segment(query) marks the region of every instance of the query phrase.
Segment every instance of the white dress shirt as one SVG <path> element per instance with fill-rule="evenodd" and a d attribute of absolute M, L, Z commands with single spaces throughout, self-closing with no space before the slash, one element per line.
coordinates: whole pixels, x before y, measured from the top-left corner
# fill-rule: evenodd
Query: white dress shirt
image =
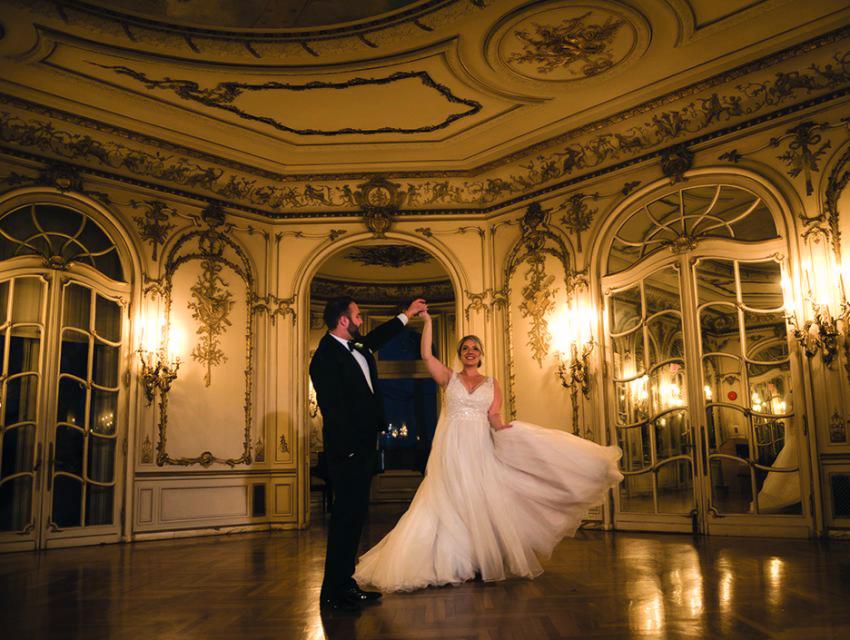
<path fill-rule="evenodd" d="M 374 393 L 373 381 L 372 381 L 368 363 L 364 355 L 356 349 L 349 352 L 358 364 L 371 391 Z M 347 340 L 331 333 L 330 335 L 343 345 L 348 350 L 349 348 Z M 400 313 L 397 317 L 405 326 L 409 320 L 406 314 Z"/>

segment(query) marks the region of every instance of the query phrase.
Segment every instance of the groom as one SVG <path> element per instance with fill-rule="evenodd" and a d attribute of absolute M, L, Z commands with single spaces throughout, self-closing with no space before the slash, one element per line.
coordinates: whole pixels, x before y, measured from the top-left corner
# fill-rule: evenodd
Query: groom
<path fill-rule="evenodd" d="M 321 592 L 321 606 L 337 610 L 357 611 L 362 603 L 379 599 L 381 593 L 361 591 L 352 577 L 363 523 L 367 513 L 371 480 L 376 464 L 377 433 L 385 426 L 382 398 L 377 383 L 377 369 L 372 353 L 401 332 L 409 319 L 427 309 L 424 299 L 414 300 L 405 311 L 364 336 L 359 331 L 363 321 L 357 303 L 350 297 L 338 297 L 328 301 L 324 310 L 324 319 L 329 331 L 321 340 L 310 363 L 310 374 L 323 420 L 323 438 L 329 473 L 334 492 L 333 509 L 330 520 L 323 582 Z"/>

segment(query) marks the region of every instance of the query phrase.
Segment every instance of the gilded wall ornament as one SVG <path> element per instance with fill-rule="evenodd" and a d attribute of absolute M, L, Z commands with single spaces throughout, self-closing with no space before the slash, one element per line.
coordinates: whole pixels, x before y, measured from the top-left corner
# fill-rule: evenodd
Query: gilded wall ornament
<path fill-rule="evenodd" d="M 547 318 L 553 309 L 558 289 L 551 287 L 555 280 L 555 276 L 546 274 L 544 256 L 535 256 L 529 260 L 529 268 L 525 275 L 526 283 L 521 290 L 522 302 L 519 307 L 523 317 L 530 319 L 531 325 L 527 343 L 531 350 L 532 356 L 541 366 L 544 357 L 548 354 L 551 338 Z"/>
<path fill-rule="evenodd" d="M 576 248 L 578 252 L 583 252 L 582 245 L 581 234 L 590 227 L 598 209 L 589 207 L 586 201 L 589 200 L 597 201 L 601 195 L 597 192 L 592 194 L 577 193 L 572 195 L 563 202 L 557 208 L 558 211 L 563 211 L 564 215 L 560 219 L 564 226 L 572 232 L 576 238 Z"/>
<path fill-rule="evenodd" d="M 258 438 L 254 446 L 254 458 L 256 462 L 265 462 L 265 454 L 264 443 L 262 438 Z"/>
<path fill-rule="evenodd" d="M 781 161 L 788 167 L 787 174 L 794 179 L 802 173 L 805 181 L 806 195 L 812 195 L 814 189 L 812 179 L 813 174 L 820 172 L 819 163 L 823 155 L 830 149 L 832 144 L 830 140 L 823 141 L 823 137 L 820 132 L 833 128 L 846 126 L 846 122 L 843 120 L 835 124 L 806 121 L 788 129 L 784 135 L 771 138 L 768 143 L 750 151 L 743 153 L 736 148 L 722 154 L 719 159 L 739 163 L 744 157 L 752 155 L 769 147 L 778 148 L 783 141 L 789 141 L 787 150 L 776 158 Z"/>
<path fill-rule="evenodd" d="M 252 306 L 252 312 L 265 312 L 269 314 L 272 325 L 275 325 L 277 316 L 285 317 L 290 316 L 294 325 L 296 321 L 297 313 L 295 309 L 295 302 L 296 296 L 292 296 L 287 298 L 280 298 L 272 294 L 268 294 L 262 297 L 255 296 Z"/>
<path fill-rule="evenodd" d="M 210 387 L 212 368 L 224 364 L 227 358 L 219 343 L 219 338 L 232 324 L 229 317 L 234 301 L 227 283 L 220 275 L 224 265 L 214 259 L 206 259 L 201 262 L 202 270 L 191 290 L 191 301 L 186 304 L 192 312 L 192 318 L 198 322 L 196 333 L 199 337 L 199 341 L 191 352 L 191 357 L 206 367 L 204 378 L 205 386 Z"/>
<path fill-rule="evenodd" d="M 536 64 L 538 73 L 546 75 L 559 68 L 569 70 L 570 75 L 588 77 L 596 75 L 614 65 L 612 46 L 617 32 L 625 23 L 624 19 L 608 14 L 602 24 L 591 21 L 592 10 L 580 15 L 564 19 L 557 25 L 533 23 L 530 29 L 518 30 L 513 35 L 522 42 L 522 52 L 513 52 L 506 62 L 520 64 Z"/>
<path fill-rule="evenodd" d="M 447 302 L 455 299 L 455 293 L 451 280 L 445 280 L 407 284 L 383 284 L 379 285 L 327 279 L 316 276 L 312 281 L 310 294 L 311 300 L 318 300 L 323 301 L 343 294 L 352 296 L 360 303 L 395 305 L 401 300 L 410 300 L 422 296 L 430 302 Z"/>
<path fill-rule="evenodd" d="M 130 200 L 130 204 L 133 209 L 141 209 L 145 212 L 143 216 L 134 216 L 133 219 L 137 226 L 141 239 L 152 246 L 152 261 L 157 260 L 159 246 L 165 243 L 168 232 L 176 226 L 169 223 L 170 216 L 176 214 L 176 210 L 160 200 L 148 200 L 142 201 Z"/>
<path fill-rule="evenodd" d="M 282 453 L 289 453 L 290 451 L 288 443 L 285 435 L 281 435 L 279 441 L 279 451 Z"/>
<path fill-rule="evenodd" d="M 847 423 L 837 410 L 836 410 L 830 418 L 829 429 L 829 440 L 831 444 L 842 444 L 847 442 Z"/>
<path fill-rule="evenodd" d="M 683 145 L 678 145 L 662 152 L 660 158 L 662 173 L 671 179 L 671 183 L 675 183 L 684 180 L 684 173 L 690 169 L 693 163 L 694 155 L 688 148 Z"/>
<path fill-rule="evenodd" d="M 141 447 L 141 454 L 140 459 L 141 463 L 146 464 L 151 464 L 153 461 L 153 445 L 148 435 L 146 435 Z"/>
<path fill-rule="evenodd" d="M 358 185 L 358 190 L 352 194 L 355 202 L 363 211 L 363 222 L 376 238 L 383 238 L 390 227 L 395 216 L 405 202 L 406 194 L 400 190 L 400 185 L 392 182 L 383 177 L 374 177 L 367 182 Z"/>

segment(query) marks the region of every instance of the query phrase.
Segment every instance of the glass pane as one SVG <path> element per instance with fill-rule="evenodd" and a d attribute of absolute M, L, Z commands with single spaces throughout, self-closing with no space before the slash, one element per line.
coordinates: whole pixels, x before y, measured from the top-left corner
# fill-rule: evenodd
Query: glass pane
<path fill-rule="evenodd" d="M 736 302 L 737 298 L 737 292 L 735 280 L 734 262 L 730 260 L 712 259 L 701 259 L 696 263 L 695 271 L 698 299 L 699 305 L 720 301 Z"/>
<path fill-rule="evenodd" d="M 790 365 L 786 364 L 781 366 L 765 366 L 749 365 L 750 375 L 749 381 L 750 385 L 750 405 L 753 411 L 761 414 L 776 415 L 785 415 L 793 413 L 793 404 L 790 381 Z"/>
<path fill-rule="evenodd" d="M 713 458 L 710 463 L 710 473 L 711 477 L 713 506 L 721 513 L 749 513 L 751 509 L 752 497 L 752 489 L 749 465 L 737 461 L 723 458 Z"/>
<path fill-rule="evenodd" d="M 45 283 L 40 278 L 30 277 L 19 277 L 14 280 L 13 308 L 12 313 L 12 321 L 18 323 L 36 323 L 40 321 L 41 309 Z"/>
<path fill-rule="evenodd" d="M 637 285 L 633 287 L 613 294 L 610 299 L 610 315 L 609 320 L 612 334 L 622 333 L 639 325 L 641 321 L 641 303 L 640 292 Z"/>
<path fill-rule="evenodd" d="M 655 272 L 644 280 L 645 316 L 648 318 L 657 313 L 669 310 L 681 311 L 681 299 L 678 269 L 671 266 Z"/>
<path fill-rule="evenodd" d="M 57 407 L 57 422 L 66 422 L 83 427 L 85 418 L 86 388 L 82 383 L 70 378 L 62 377 L 60 380 Z"/>
<path fill-rule="evenodd" d="M 84 438 L 82 433 L 77 429 L 65 426 L 59 426 L 56 431 L 55 456 L 55 470 L 70 473 L 78 476 L 82 476 L 83 466 L 83 444 Z"/>
<path fill-rule="evenodd" d="M 63 307 L 63 326 L 68 327 L 73 327 L 89 331 L 90 327 L 91 301 L 91 291 L 87 288 L 70 282 L 65 288 Z"/>
<path fill-rule="evenodd" d="M 40 330 L 37 326 L 14 326 L 11 330 L 9 346 L 9 362 L 8 375 L 26 372 L 35 372 L 39 371 Z M 0 343 L 0 351 L 2 351 L 2 343 Z"/>
<path fill-rule="evenodd" d="M 652 463 L 649 429 L 649 424 L 625 429 L 617 429 L 618 443 L 623 451 L 623 455 L 620 461 L 620 469 L 624 471 L 638 471 L 650 467 Z"/>
<path fill-rule="evenodd" d="M 10 284 L 8 280 L 6 281 L 0 282 L 0 325 L 6 324 L 8 317 L 8 306 L 9 290 Z"/>
<path fill-rule="evenodd" d="M 31 521 L 32 489 L 32 476 L 23 476 L 0 485 L 0 531 L 19 531 L 24 529 Z"/>
<path fill-rule="evenodd" d="M 729 305 L 713 304 L 700 310 L 699 317 L 702 345 L 702 353 L 710 353 L 719 352 L 736 355 L 741 355 L 741 351 L 738 312 L 735 306 Z"/>
<path fill-rule="evenodd" d="M 86 511 L 86 526 L 113 524 L 114 487 L 102 487 L 95 485 L 89 485 L 87 488 Z"/>
<path fill-rule="evenodd" d="M 103 344 L 98 341 L 95 344 L 95 350 L 93 362 L 93 371 L 92 378 L 95 383 L 101 386 L 114 388 L 118 386 L 118 378 L 119 348 Z"/>
<path fill-rule="evenodd" d="M 687 406 L 687 383 L 683 363 L 672 362 L 654 369 L 650 377 L 650 393 L 652 404 L 653 416 L 667 410 Z"/>
<path fill-rule="evenodd" d="M 119 257 L 115 248 L 113 248 L 105 254 L 94 257 L 95 267 L 105 275 L 110 278 L 117 281 L 123 281 L 123 271 Z"/>
<path fill-rule="evenodd" d="M 98 295 L 96 297 L 96 313 L 95 330 L 98 336 L 113 342 L 118 342 L 121 338 L 121 308 L 119 304 Z"/>
<path fill-rule="evenodd" d="M 649 473 L 639 475 L 627 476 L 620 486 L 620 510 L 624 512 L 655 513 L 652 495 L 652 481 L 653 475 Z"/>
<path fill-rule="evenodd" d="M 83 379 L 88 379 L 88 360 L 89 336 L 74 330 L 65 330 L 62 334 L 62 342 L 60 360 L 60 372 L 74 375 Z"/>
<path fill-rule="evenodd" d="M 35 442 L 35 427 L 31 423 L 6 430 L 3 436 L 2 453 L 2 462 L 0 462 L 0 479 L 22 472 L 31 472 L 33 468 L 33 462 Z"/>
<path fill-rule="evenodd" d="M 781 267 L 778 262 L 772 260 L 763 262 L 739 262 L 739 269 L 742 300 L 745 306 L 753 309 L 772 310 L 784 308 L 784 297 L 782 287 L 782 276 Z"/>
<path fill-rule="evenodd" d="M 689 513 L 694 507 L 693 484 L 693 477 L 690 460 L 679 460 L 667 464 L 659 468 L 657 472 L 657 487 L 658 509 L 659 513 Z"/>
<path fill-rule="evenodd" d="M 6 427 L 19 422 L 30 422 L 36 420 L 38 379 L 37 375 L 25 375 L 8 381 L 4 420 Z"/>
<path fill-rule="evenodd" d="M 89 440 L 88 478 L 97 482 L 106 483 L 112 482 L 114 478 L 115 440 L 91 436 Z"/>
<path fill-rule="evenodd" d="M 712 451 L 732 456 L 736 456 L 745 460 L 749 459 L 749 443 L 747 435 L 749 431 L 749 419 L 743 407 L 713 405 L 706 410 L 708 427 L 709 446 Z"/>
<path fill-rule="evenodd" d="M 91 399 L 90 429 L 94 432 L 104 434 L 111 434 L 115 433 L 116 427 L 117 405 L 118 395 L 118 391 L 106 391 L 94 388 L 93 387 Z"/>
<path fill-rule="evenodd" d="M 660 461 L 677 455 L 689 455 L 692 443 L 692 435 L 689 428 L 686 409 L 665 414 L 653 421 L 655 429 L 656 449 L 656 459 Z"/>
<path fill-rule="evenodd" d="M 82 481 L 66 476 L 56 476 L 54 484 L 53 504 L 51 520 L 60 527 L 70 527 L 81 526 Z"/>

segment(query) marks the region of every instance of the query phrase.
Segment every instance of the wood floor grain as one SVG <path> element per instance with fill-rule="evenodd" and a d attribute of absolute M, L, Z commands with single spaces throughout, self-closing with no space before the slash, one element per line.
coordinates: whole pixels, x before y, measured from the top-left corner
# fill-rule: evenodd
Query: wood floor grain
<path fill-rule="evenodd" d="M 320 615 L 318 603 L 324 548 L 324 527 L 318 522 L 311 530 L 117 545 L 0 556 L 0 615 L 4 638 L 102 638 L 208 640 L 232 638 L 334 640 L 503 640 L 728 638 L 818 640 L 850 638 L 850 542 L 779 540 L 584 531 L 559 545 L 539 579 L 468 584 L 384 597 L 383 602 L 355 614 Z M 375 544 L 397 518 L 399 510 L 385 507 L 369 521 L 366 544 Z"/>

